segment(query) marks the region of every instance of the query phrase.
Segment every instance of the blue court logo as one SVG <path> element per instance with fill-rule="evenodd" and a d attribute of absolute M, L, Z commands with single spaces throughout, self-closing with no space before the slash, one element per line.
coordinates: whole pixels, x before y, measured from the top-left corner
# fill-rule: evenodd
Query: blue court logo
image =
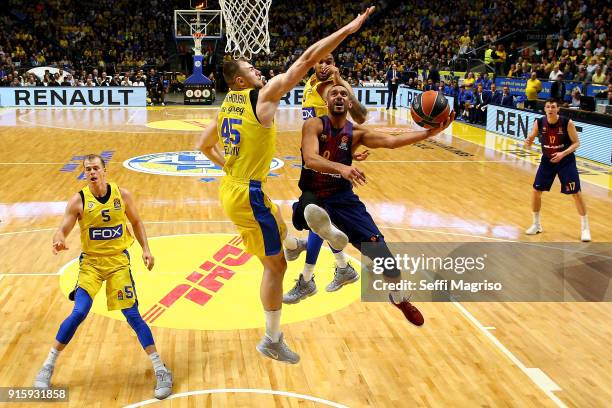
<path fill-rule="evenodd" d="M 225 174 L 220 167 L 216 165 L 202 153 L 197 151 L 182 151 L 178 152 L 168 152 L 151 154 L 135 157 L 124 161 L 123 166 L 131 170 L 151 174 L 173 176 L 210 177 L 220 177 Z M 270 167 L 270 172 L 284 167 L 284 162 L 277 158 L 273 158 Z"/>

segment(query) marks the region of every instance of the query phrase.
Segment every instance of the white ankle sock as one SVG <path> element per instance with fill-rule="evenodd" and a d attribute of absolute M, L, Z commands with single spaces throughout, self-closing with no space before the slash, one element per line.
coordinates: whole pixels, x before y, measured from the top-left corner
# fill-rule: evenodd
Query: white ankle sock
<path fill-rule="evenodd" d="M 343 251 L 339 252 L 334 254 L 336 262 L 336 265 L 340 268 L 346 268 L 347 266 L 346 256 L 345 255 Z"/>
<path fill-rule="evenodd" d="M 533 212 L 533 224 L 539 226 L 540 224 L 540 213 L 538 212 Z"/>
<path fill-rule="evenodd" d="M 399 303 L 403 300 L 403 296 L 401 292 L 399 291 L 390 291 L 391 296 L 392 300 L 396 303 Z"/>
<path fill-rule="evenodd" d="M 589 230 L 589 226 L 588 215 L 583 215 L 585 216 L 581 216 L 581 229 L 582 231 L 587 230 Z"/>
<path fill-rule="evenodd" d="M 266 327 L 266 335 L 274 342 L 278 342 L 280 338 L 281 333 L 280 331 L 280 327 L 281 309 L 273 311 L 265 311 Z"/>
<path fill-rule="evenodd" d="M 166 368 L 157 352 L 154 352 L 149 354 L 149 358 L 151 359 L 153 366 L 155 372 L 156 372 L 160 370 L 166 370 Z"/>
<path fill-rule="evenodd" d="M 56 349 L 55 347 L 52 347 L 48 355 L 48 356 L 43 365 L 48 365 L 55 366 L 55 363 L 61 351 Z"/>
<path fill-rule="evenodd" d="M 297 238 L 294 237 L 289 234 L 287 234 L 287 235 L 283 241 L 283 244 L 287 249 L 292 250 L 296 249 L 298 246 L 298 242 Z"/>
<path fill-rule="evenodd" d="M 312 279 L 314 271 L 315 265 L 311 264 L 305 263 L 304 268 L 301 274 L 302 275 L 305 282 L 308 282 Z"/>

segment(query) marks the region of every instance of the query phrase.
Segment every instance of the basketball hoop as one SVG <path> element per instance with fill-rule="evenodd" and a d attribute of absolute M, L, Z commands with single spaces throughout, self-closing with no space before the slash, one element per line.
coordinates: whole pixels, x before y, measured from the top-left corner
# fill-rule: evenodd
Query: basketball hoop
<path fill-rule="evenodd" d="M 269 15 L 269 9 L 273 0 L 219 0 L 226 26 L 227 43 L 225 51 L 233 54 L 235 59 L 242 58 L 250 59 L 252 55 L 257 54 L 263 51 L 268 54 L 270 53 L 269 42 L 270 44 L 270 36 L 268 31 Z"/>
<path fill-rule="evenodd" d="M 205 35 L 201 32 L 195 31 L 192 35 L 195 44 L 194 48 L 194 52 L 196 56 L 202 55 L 201 52 L 201 43 L 204 36 Z"/>

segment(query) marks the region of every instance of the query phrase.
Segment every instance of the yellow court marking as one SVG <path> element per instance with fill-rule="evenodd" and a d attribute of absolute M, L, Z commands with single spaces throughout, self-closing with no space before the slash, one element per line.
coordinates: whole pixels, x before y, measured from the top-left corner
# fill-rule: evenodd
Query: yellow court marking
<path fill-rule="evenodd" d="M 201 119 L 187 119 L 179 120 L 175 119 L 171 120 L 164 120 L 148 122 L 146 126 L 150 128 L 164 130 L 172 130 L 191 131 L 195 131 L 200 132 L 210 123 L 211 119 Z"/>
<path fill-rule="evenodd" d="M 229 234 L 198 234 L 191 235 L 164 236 L 151 239 L 150 246 L 156 260 L 154 269 L 148 272 L 142 263 L 140 246 L 135 245 L 130 248 L 132 272 L 141 313 L 146 322 L 154 326 L 171 328 L 205 330 L 229 330 L 265 327 L 260 299 L 259 289 L 263 269 L 258 259 L 245 253 L 238 236 Z M 283 324 L 313 319 L 347 307 L 360 298 L 360 283 L 345 286 L 341 291 L 331 293 L 321 290 L 309 301 L 283 307 Z M 320 254 L 315 272 L 322 285 L 332 280 L 334 257 L 330 250 L 323 250 Z M 76 258 L 63 268 L 64 272 L 60 277 L 60 288 L 67 297 L 77 281 L 79 265 Z M 106 307 L 105 290 L 104 286 L 95 298 L 92 309 L 94 313 L 120 320 L 125 320 L 120 311 L 109 312 Z M 297 278 L 304 265 L 304 253 L 300 259 L 289 263 L 284 282 L 284 293 L 294 285 L 293 278 Z"/>

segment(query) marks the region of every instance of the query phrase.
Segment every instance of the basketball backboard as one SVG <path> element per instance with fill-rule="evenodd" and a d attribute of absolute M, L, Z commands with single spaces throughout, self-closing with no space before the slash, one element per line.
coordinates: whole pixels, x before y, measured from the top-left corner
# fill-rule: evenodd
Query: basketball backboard
<path fill-rule="evenodd" d="M 176 39 L 192 39 L 194 33 L 199 32 L 203 34 L 202 39 L 221 39 L 223 31 L 223 19 L 221 10 L 174 10 L 174 35 Z"/>

